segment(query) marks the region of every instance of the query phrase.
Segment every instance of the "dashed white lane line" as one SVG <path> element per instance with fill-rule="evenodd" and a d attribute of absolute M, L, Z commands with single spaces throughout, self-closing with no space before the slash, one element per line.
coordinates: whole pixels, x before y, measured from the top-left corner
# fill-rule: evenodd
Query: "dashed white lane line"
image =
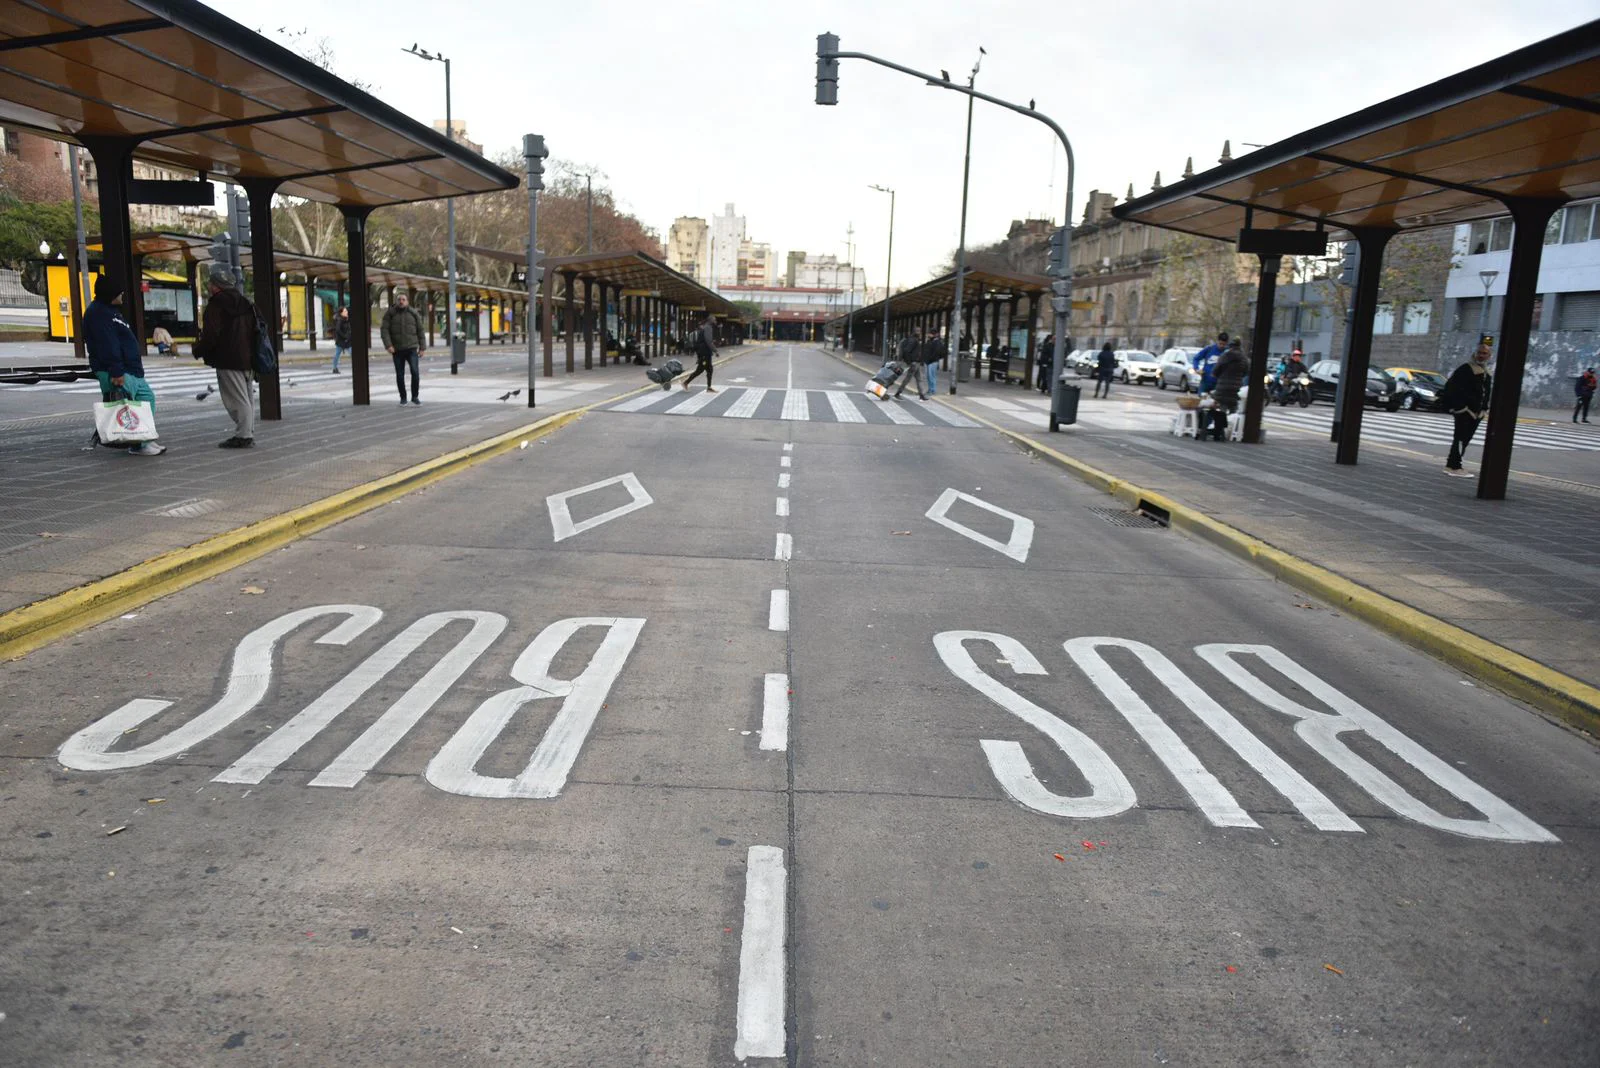
<path fill-rule="evenodd" d="M 759 749 L 769 751 L 785 751 L 787 746 L 790 710 L 788 675 L 781 673 L 769 673 L 764 676 L 763 714 Z"/>
<path fill-rule="evenodd" d="M 789 595 L 786 589 L 771 590 L 769 609 L 769 630 L 776 631 L 787 631 L 789 627 Z"/>
<path fill-rule="evenodd" d="M 789 456 L 782 456 L 780 459 L 780 467 L 785 468 L 792 468 L 792 458 Z"/>
<path fill-rule="evenodd" d="M 778 489 L 788 489 L 791 484 L 791 474 L 787 472 L 779 474 L 778 481 Z"/>
<path fill-rule="evenodd" d="M 782 447 L 782 452 L 793 452 L 793 443 L 785 443 Z"/>
<path fill-rule="evenodd" d="M 778 497 L 776 500 L 776 515 L 779 517 L 785 517 L 789 515 L 789 499 L 786 497 Z"/>
<path fill-rule="evenodd" d="M 785 1002 L 784 953 L 786 905 L 786 875 L 783 849 L 770 846 L 752 846 L 748 851 L 743 925 L 741 941 L 735 1058 L 782 1057 L 785 1053 L 784 1007 Z"/>
<path fill-rule="evenodd" d="M 787 561 L 791 559 L 793 548 L 792 536 L 788 533 L 781 532 L 776 535 L 775 553 L 774 559 L 780 561 Z"/>

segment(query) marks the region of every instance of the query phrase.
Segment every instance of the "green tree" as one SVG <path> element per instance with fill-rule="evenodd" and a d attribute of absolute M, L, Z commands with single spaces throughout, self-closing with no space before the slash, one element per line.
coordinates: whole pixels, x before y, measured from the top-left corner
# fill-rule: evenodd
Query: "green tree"
<path fill-rule="evenodd" d="M 55 250 L 64 250 L 75 234 L 74 210 L 71 201 L 47 202 L 29 202 L 0 191 L 0 267 L 22 269 L 32 260 L 38 260 L 40 242 L 45 241 Z"/>
<path fill-rule="evenodd" d="M 1247 287 L 1241 274 L 1240 257 L 1230 243 L 1178 233 L 1166 245 L 1164 257 L 1153 272 L 1151 285 L 1158 305 L 1166 308 L 1164 331 L 1174 337 L 1186 335 L 1199 338 L 1214 336 L 1219 330 L 1242 331 L 1248 308 Z"/>

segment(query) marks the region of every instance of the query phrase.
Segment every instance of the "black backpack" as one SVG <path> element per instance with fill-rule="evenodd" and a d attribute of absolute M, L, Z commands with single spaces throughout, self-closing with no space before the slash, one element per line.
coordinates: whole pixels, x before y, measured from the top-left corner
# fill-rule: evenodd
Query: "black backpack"
<path fill-rule="evenodd" d="M 278 362 L 271 335 L 266 323 L 252 305 L 255 330 L 255 338 L 251 362 L 254 373 L 259 377 L 275 375 L 277 370 Z"/>
<path fill-rule="evenodd" d="M 705 336 L 703 331 L 697 329 L 694 334 L 693 347 L 697 356 L 703 359 L 710 359 L 713 354 L 712 348 Z"/>

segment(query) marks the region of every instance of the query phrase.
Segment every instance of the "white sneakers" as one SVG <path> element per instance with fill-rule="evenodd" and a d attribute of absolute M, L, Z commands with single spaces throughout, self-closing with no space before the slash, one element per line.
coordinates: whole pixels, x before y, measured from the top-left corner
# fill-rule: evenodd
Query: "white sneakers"
<path fill-rule="evenodd" d="M 150 456 L 162 455 L 167 447 L 155 441 L 146 441 L 129 450 L 129 455 Z"/>

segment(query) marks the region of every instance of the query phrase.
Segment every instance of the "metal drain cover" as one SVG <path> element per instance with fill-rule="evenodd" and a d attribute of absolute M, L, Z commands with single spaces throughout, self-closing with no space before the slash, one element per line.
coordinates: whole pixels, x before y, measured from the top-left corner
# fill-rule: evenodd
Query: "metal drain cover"
<path fill-rule="evenodd" d="M 1110 524 L 1125 527 L 1156 530 L 1165 529 L 1162 523 L 1142 512 L 1110 507 L 1092 507 L 1087 510 Z"/>

